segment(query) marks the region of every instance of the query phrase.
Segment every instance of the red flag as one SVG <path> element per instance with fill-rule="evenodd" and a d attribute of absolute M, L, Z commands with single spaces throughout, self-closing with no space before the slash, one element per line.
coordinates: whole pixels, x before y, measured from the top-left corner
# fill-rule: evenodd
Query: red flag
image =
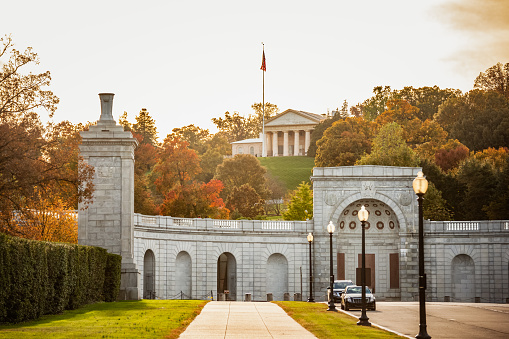
<path fill-rule="evenodd" d="M 263 50 L 262 63 L 261 67 L 260 69 L 264 71 L 266 71 L 266 63 L 264 51 Z"/>

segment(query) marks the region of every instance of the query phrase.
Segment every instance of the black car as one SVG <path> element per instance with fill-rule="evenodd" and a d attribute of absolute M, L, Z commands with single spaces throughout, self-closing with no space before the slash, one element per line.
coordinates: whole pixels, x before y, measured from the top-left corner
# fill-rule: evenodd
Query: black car
<path fill-rule="evenodd" d="M 334 302 L 340 302 L 341 300 L 341 296 L 347 286 L 354 285 L 354 283 L 350 280 L 335 280 L 333 286 L 333 296 Z"/>
<path fill-rule="evenodd" d="M 353 285 L 346 288 L 341 297 L 341 309 L 346 310 L 356 308 L 358 309 L 362 308 L 362 287 Z M 366 285 L 366 294 L 365 292 L 366 300 L 366 309 L 376 310 L 376 303 L 374 295 L 373 295 L 370 290 Z"/>

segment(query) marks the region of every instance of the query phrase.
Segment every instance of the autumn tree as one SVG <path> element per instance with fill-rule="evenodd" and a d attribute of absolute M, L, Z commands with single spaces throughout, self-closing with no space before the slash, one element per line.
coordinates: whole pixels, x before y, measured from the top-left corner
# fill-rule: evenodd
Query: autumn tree
<path fill-rule="evenodd" d="M 501 170 L 495 174 L 497 178 L 497 184 L 495 189 L 494 198 L 487 204 L 483 208 L 490 220 L 509 220 L 509 157 L 506 157 L 503 165 L 499 167 Z"/>
<path fill-rule="evenodd" d="M 491 147 L 497 148 L 509 146 L 509 100 L 501 94 L 493 91 L 486 92 L 477 89 L 471 91 L 460 97 L 448 99 L 445 103 L 441 105 L 435 119 L 449 134 L 451 138 L 457 139 L 471 150 L 478 151 Z"/>
<path fill-rule="evenodd" d="M 207 148 L 207 142 L 211 137 L 208 129 L 203 129 L 192 124 L 179 128 L 174 128 L 169 136 L 174 138 L 178 138 L 189 143 L 189 148 L 194 150 L 200 155 L 206 152 Z"/>
<path fill-rule="evenodd" d="M 227 198 L 227 206 L 232 212 L 236 212 L 238 214 L 242 217 L 253 219 L 257 216 L 264 214 L 264 206 L 265 202 L 251 185 L 247 183 L 240 186 L 234 186 Z"/>
<path fill-rule="evenodd" d="M 250 116 L 246 118 L 242 116 L 237 112 L 232 113 L 225 112 L 224 117 L 212 118 L 212 121 L 216 126 L 218 130 L 218 134 L 226 138 L 228 142 L 232 142 L 257 137 L 257 124 L 254 117 Z"/>
<path fill-rule="evenodd" d="M 136 123 L 132 125 L 132 130 L 142 136 L 142 143 L 148 143 L 152 145 L 157 145 L 157 130 L 155 125 L 155 121 L 150 115 L 146 108 L 142 108 L 139 113 L 136 117 Z"/>
<path fill-rule="evenodd" d="M 354 165 L 357 160 L 365 153 L 371 151 L 371 142 L 374 124 L 361 118 L 353 117 L 334 122 L 331 127 L 326 130 L 323 136 L 317 143 L 318 147 L 315 159 L 315 166 L 320 167 L 349 166 Z"/>
<path fill-rule="evenodd" d="M 285 196 L 287 192 L 285 184 L 278 178 L 274 176 L 267 172 L 266 174 L 267 186 L 270 192 L 270 194 L 266 201 L 265 206 L 265 213 L 268 214 L 281 215 L 282 210 Z"/>
<path fill-rule="evenodd" d="M 226 159 L 217 167 L 216 172 L 215 179 L 221 180 L 224 185 L 224 190 L 221 197 L 229 197 L 235 187 L 239 187 L 245 184 L 249 184 L 262 199 L 266 199 L 270 193 L 268 189 L 265 176 L 266 170 L 254 156 L 247 154 L 239 154 L 230 159 Z"/>
<path fill-rule="evenodd" d="M 429 182 L 428 190 L 426 192 L 423 202 L 423 214 L 425 219 L 436 221 L 448 221 L 453 220 L 453 214 L 448 205 L 446 200 L 442 196 L 442 192 L 436 188 L 432 182 Z"/>
<path fill-rule="evenodd" d="M 326 130 L 331 127 L 333 123 L 343 118 L 337 110 L 333 116 L 318 123 L 314 128 L 311 133 L 310 138 L 310 145 L 307 151 L 307 156 L 315 158 L 317 152 L 318 146 L 318 142 L 323 136 Z"/>
<path fill-rule="evenodd" d="M 287 210 L 283 214 L 284 220 L 299 220 L 303 221 L 308 220 L 313 218 L 313 194 L 310 186 L 307 182 L 302 182 L 296 190 L 292 192 L 288 206 Z"/>
<path fill-rule="evenodd" d="M 403 129 L 397 123 L 393 122 L 383 126 L 375 137 L 373 141 L 372 149 L 371 153 L 367 154 L 362 157 L 357 162 L 358 165 L 371 165 L 394 166 L 403 166 L 410 167 L 417 166 L 418 162 L 418 158 L 414 151 L 408 147 L 403 137 Z"/>
<path fill-rule="evenodd" d="M 445 172 L 449 171 L 458 167 L 460 163 L 469 157 L 469 149 L 458 141 L 450 139 L 444 147 L 438 150 L 435 154 L 435 163 Z"/>
<path fill-rule="evenodd" d="M 375 119 L 379 115 L 383 113 L 386 109 L 386 102 L 392 98 L 392 92 L 390 86 L 377 86 L 373 88 L 374 95 L 370 98 L 365 100 L 359 107 L 361 108 L 362 116 L 367 120 L 371 121 Z"/>
<path fill-rule="evenodd" d="M 493 91 L 498 93 L 504 96 L 509 100 L 509 63 L 504 64 L 498 63 L 491 67 L 484 72 L 481 72 L 475 80 L 474 85 L 474 89 L 478 89 L 486 91 Z"/>
<path fill-rule="evenodd" d="M 94 170 L 84 164 L 78 165 L 77 148 L 79 137 L 77 129 L 66 123 L 49 125 L 45 128 L 39 119 L 38 112 L 46 112 L 52 117 L 59 99 L 47 88 L 50 84 L 51 78 L 49 71 L 40 74 L 22 73 L 26 69 L 34 69 L 39 62 L 38 56 L 28 47 L 23 53 L 15 49 L 10 36 L 6 36 L 0 39 L 0 193 L 0 231 L 15 234 L 17 225 L 12 213 L 23 213 L 37 207 L 37 203 L 42 200 L 54 202 L 53 207 L 58 208 L 56 199 L 51 199 L 54 193 L 61 194 L 61 201 L 65 202 L 67 208 L 74 207 L 77 201 L 89 202 L 93 191 L 92 176 Z"/>
<path fill-rule="evenodd" d="M 432 87 L 413 88 L 412 86 L 407 86 L 400 90 L 394 90 L 392 94 L 392 99 L 398 99 L 407 101 L 411 105 L 419 109 L 418 110 L 415 116 L 422 121 L 429 119 L 433 119 L 434 116 L 438 111 L 439 106 L 449 98 L 452 97 L 456 97 L 461 95 L 461 91 L 456 89 L 441 89 L 436 85 Z"/>

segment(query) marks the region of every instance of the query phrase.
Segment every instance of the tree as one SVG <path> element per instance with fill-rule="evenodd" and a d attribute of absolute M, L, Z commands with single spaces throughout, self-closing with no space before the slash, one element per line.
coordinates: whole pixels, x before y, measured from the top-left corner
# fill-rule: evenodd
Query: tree
<path fill-rule="evenodd" d="M 206 142 L 212 137 L 207 129 L 202 129 L 192 124 L 179 128 L 174 128 L 169 136 L 174 138 L 178 138 L 189 143 L 189 148 L 194 150 L 200 155 L 206 152 L 207 148 Z"/>
<path fill-rule="evenodd" d="M 453 220 L 453 214 L 448 207 L 446 200 L 442 196 L 442 192 L 437 189 L 432 182 L 430 182 L 423 201 L 423 211 L 424 219 L 427 219 L 435 221 L 448 221 Z"/>
<path fill-rule="evenodd" d="M 502 169 L 497 174 L 497 184 L 494 195 L 493 200 L 483 207 L 483 209 L 491 220 L 505 220 L 509 219 L 509 157 L 506 157 L 503 166 L 499 167 Z"/>
<path fill-rule="evenodd" d="M 75 208 L 78 201 L 86 203 L 90 201 L 93 190 L 92 178 L 94 169 L 83 163 L 78 164 L 77 146 L 80 140 L 78 132 L 80 128 L 66 122 L 59 124 L 50 124 L 45 128 L 40 121 L 37 112 L 46 111 L 51 118 L 56 108 L 59 99 L 48 88 L 51 79 L 49 71 L 39 74 L 23 74 L 22 71 L 39 63 L 37 55 L 28 47 L 23 53 L 14 49 L 11 37 L 7 36 L 0 39 L 0 117 L 0 231 L 15 234 L 17 226 L 14 211 L 19 215 L 37 207 L 41 199 L 54 204 L 53 208 L 58 208 L 55 193 L 64 202 L 67 208 Z"/>
<path fill-rule="evenodd" d="M 506 162 L 509 157 L 509 148 L 505 147 L 500 147 L 497 149 L 491 147 L 480 151 L 476 152 L 472 155 L 477 159 L 489 163 L 495 171 L 499 172 L 503 170 L 505 165 L 506 167 Z"/>
<path fill-rule="evenodd" d="M 249 184 L 262 199 L 268 198 L 270 191 L 268 190 L 265 176 L 266 170 L 254 156 L 247 154 L 239 154 L 230 159 L 226 159 L 216 169 L 215 179 L 221 180 L 224 186 L 222 197 L 229 197 L 235 187 L 239 187 L 245 184 Z"/>
<path fill-rule="evenodd" d="M 363 117 L 367 120 L 371 121 L 375 119 L 379 115 L 383 113 L 386 109 L 386 104 L 388 100 L 392 98 L 392 94 L 390 86 L 378 86 L 373 88 L 374 96 L 364 101 L 360 106 Z"/>
<path fill-rule="evenodd" d="M 234 187 L 228 197 L 227 201 L 227 205 L 230 210 L 235 211 L 243 217 L 250 218 L 252 219 L 259 215 L 264 214 L 264 206 L 265 202 L 251 185 L 247 183 L 238 187 L 236 186 Z"/>
<path fill-rule="evenodd" d="M 254 117 L 253 122 L 256 126 L 255 132 L 259 134 L 260 133 L 262 132 L 263 114 L 263 107 L 262 103 L 254 103 L 251 107 L 254 111 Z M 266 102 L 265 105 L 265 122 L 269 119 L 275 116 L 279 113 L 279 108 L 274 104 L 269 103 L 271 102 Z"/>
<path fill-rule="evenodd" d="M 266 201 L 265 208 L 265 214 L 281 215 L 283 204 L 283 199 L 287 192 L 285 185 L 281 180 L 267 172 L 266 174 L 267 186 L 271 193 Z"/>
<path fill-rule="evenodd" d="M 238 112 L 234 112 L 232 116 L 228 111 L 224 114 L 224 118 L 212 118 L 212 122 L 215 124 L 219 131 L 218 134 L 219 134 L 227 139 L 229 143 L 232 142 L 257 137 L 257 125 L 255 121 L 255 118 L 251 116 L 247 118 L 240 116 Z"/>
<path fill-rule="evenodd" d="M 438 150 L 435 155 L 435 163 L 445 172 L 449 171 L 458 167 L 460 163 L 469 157 L 469 149 L 458 141 L 450 139 L 444 147 Z"/>
<path fill-rule="evenodd" d="M 173 138 L 170 136 L 164 140 L 158 161 L 154 168 L 153 175 L 155 178 L 153 179 L 158 190 L 163 195 L 165 195 L 177 186 L 184 186 L 193 180 L 201 171 L 198 156 L 195 151 L 188 148 L 188 143 L 177 138 Z"/>
<path fill-rule="evenodd" d="M 474 85 L 474 89 L 478 89 L 486 91 L 493 91 L 498 93 L 504 96 L 509 100 L 509 63 L 502 65 L 501 63 L 497 63 L 497 64 L 491 67 L 484 72 L 481 72 L 475 80 Z"/>
<path fill-rule="evenodd" d="M 449 134 L 451 138 L 457 139 L 471 150 L 478 151 L 491 147 L 497 148 L 509 146 L 509 100 L 501 94 L 491 91 L 485 92 L 477 89 L 469 92 L 462 96 L 449 99 L 441 105 L 435 119 Z"/>
<path fill-rule="evenodd" d="M 223 162 L 224 157 L 216 148 L 209 147 L 205 153 L 200 156 L 200 165 L 203 171 L 197 176 L 201 181 L 206 182 L 210 181 L 214 176 L 216 172 L 217 166 Z"/>
<path fill-rule="evenodd" d="M 283 213 L 284 220 L 299 220 L 303 221 L 308 220 L 313 218 L 313 196 L 311 188 L 308 183 L 302 182 L 296 190 L 292 194 L 288 205 L 288 209 Z"/>
<path fill-rule="evenodd" d="M 414 88 L 410 86 L 407 86 L 400 90 L 394 90 L 391 98 L 404 100 L 408 102 L 409 104 L 418 108 L 418 111 L 415 116 L 422 121 L 429 119 L 433 119 L 433 117 L 438 111 L 439 106 L 449 98 L 452 97 L 456 97 L 461 95 L 461 91 L 456 89 L 440 89 L 437 85 L 429 87 Z"/>
<path fill-rule="evenodd" d="M 119 125 L 123 126 L 124 127 L 124 131 L 132 131 L 132 125 L 128 120 L 128 114 L 125 110 L 124 112 L 119 118 L 119 122 L 118 120 Z"/>
<path fill-rule="evenodd" d="M 146 108 L 142 108 L 139 113 L 136 117 L 136 123 L 132 126 L 132 130 L 137 133 L 141 135 L 143 138 L 141 142 L 144 143 L 148 143 L 152 145 L 157 145 L 157 130 L 155 126 L 155 121 L 150 115 Z"/>
<path fill-rule="evenodd" d="M 395 166 L 405 166 L 410 167 L 417 166 L 418 162 L 418 158 L 414 151 L 408 147 L 403 138 L 403 129 L 397 123 L 393 122 L 383 126 L 373 140 L 373 147 L 371 153 L 364 155 L 361 159 L 357 161 L 357 165 L 372 165 Z"/>
<path fill-rule="evenodd" d="M 323 137 L 324 133 L 328 128 L 332 126 L 332 124 L 342 118 L 340 113 L 336 111 L 336 113 L 330 118 L 324 120 L 318 123 L 314 128 L 311 133 L 310 138 L 310 145 L 307 151 L 307 156 L 315 158 L 318 147 L 317 142 Z"/>
<path fill-rule="evenodd" d="M 323 136 L 317 143 L 318 147 L 315 159 L 315 166 L 320 167 L 349 166 L 354 165 L 357 160 L 365 153 L 371 151 L 371 141 L 374 127 L 374 123 L 367 121 L 362 118 L 353 117 L 334 122 L 331 127 L 326 130 Z"/>

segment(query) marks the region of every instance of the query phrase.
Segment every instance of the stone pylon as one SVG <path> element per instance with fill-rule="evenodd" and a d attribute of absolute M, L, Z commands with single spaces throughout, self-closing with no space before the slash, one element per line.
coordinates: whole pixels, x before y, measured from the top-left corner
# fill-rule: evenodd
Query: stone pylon
<path fill-rule="evenodd" d="M 122 273 L 119 299 L 136 300 L 141 298 L 139 273 L 134 258 L 134 151 L 138 144 L 131 132 L 124 131 L 123 127 L 117 124 L 112 115 L 113 94 L 109 93 L 99 93 L 101 104 L 101 115 L 96 125 L 90 127 L 88 131 L 81 132 L 82 142 L 80 146 L 80 154 L 85 162 L 95 168 L 94 181 L 95 189 L 93 195 L 93 203 L 86 208 L 82 205 L 79 206 L 78 218 L 78 244 L 102 247 L 106 249 L 111 253 L 122 255 Z"/>

